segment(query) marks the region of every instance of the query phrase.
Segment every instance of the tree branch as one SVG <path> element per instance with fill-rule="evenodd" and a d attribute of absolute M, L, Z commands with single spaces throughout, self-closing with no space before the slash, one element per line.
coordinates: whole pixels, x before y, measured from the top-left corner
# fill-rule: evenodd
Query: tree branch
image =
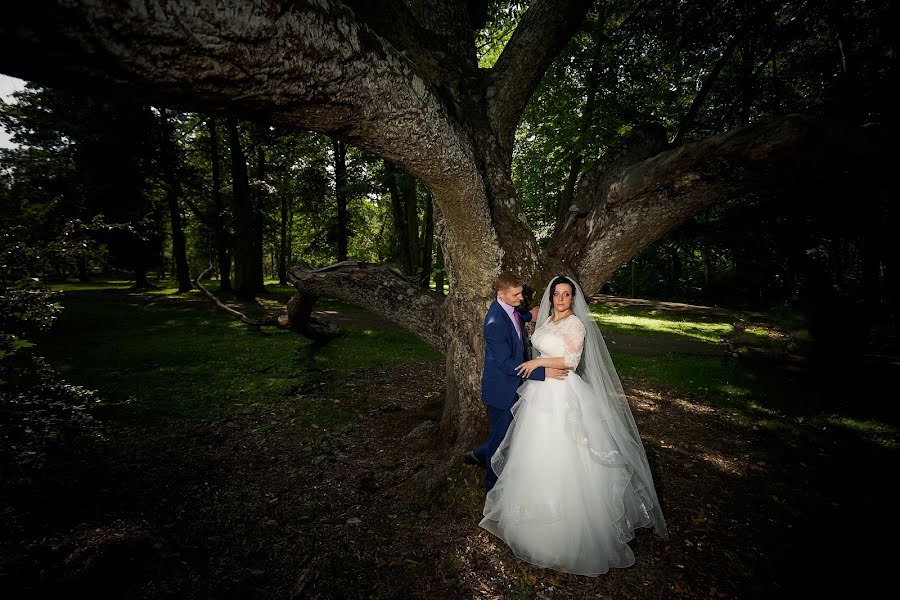
<path fill-rule="evenodd" d="M 683 118 L 672 143 L 677 146 L 681 145 L 687 132 L 693 125 L 695 118 L 724 67 L 730 59 L 739 42 L 743 39 L 746 28 L 732 36 L 722 53 L 710 72 L 704 80 L 700 89 L 693 99 L 688 111 Z"/>
<path fill-rule="evenodd" d="M 386 158 L 435 188 L 449 181 L 448 173 L 472 167 L 471 147 L 430 83 L 441 63 L 418 45 L 396 48 L 392 42 L 413 42 L 417 35 L 410 17 L 403 18 L 404 27 L 387 39 L 378 33 L 387 29 L 383 22 L 371 27 L 341 2 L 291 2 L 232 0 L 151 0 L 125 3 L 112 0 L 74 3 L 58 1 L 12 4 L 0 22 L 0 72 L 93 94 L 110 93 L 152 103 L 213 114 L 231 112 L 335 135 Z M 408 15 L 395 1 L 393 14 Z"/>
<path fill-rule="evenodd" d="M 574 200 L 557 226 L 554 236 L 548 247 L 548 253 L 574 265 L 577 261 L 577 256 L 573 255 L 571 245 L 573 239 L 580 239 L 582 227 L 593 211 L 602 211 L 601 205 L 606 201 L 602 191 L 610 188 L 627 168 L 655 155 L 666 149 L 666 130 L 660 125 L 647 124 L 636 128 L 616 147 L 609 150 L 584 173 L 579 180 Z"/>
<path fill-rule="evenodd" d="M 531 95 L 543 77 L 546 70 L 582 23 L 594 0 L 535 0 L 528 8 L 490 73 L 487 92 L 489 119 L 505 150 L 511 152 L 515 130 Z"/>
<path fill-rule="evenodd" d="M 791 115 L 773 121 L 756 124 L 659 154 L 623 170 L 602 171 L 602 161 L 585 173 L 579 185 L 575 211 L 548 251 L 549 255 L 562 261 L 575 271 L 584 289 L 593 293 L 619 268 L 645 247 L 701 210 L 726 199 L 743 198 L 767 189 L 776 189 L 791 181 L 831 172 L 840 176 L 849 166 L 861 164 L 877 151 L 870 134 L 859 128 L 799 115 Z"/>
<path fill-rule="evenodd" d="M 214 267 L 211 261 L 209 268 L 200 274 L 193 282 L 194 287 L 203 292 L 213 303 L 218 308 L 227 314 L 236 318 L 247 325 L 258 327 L 269 325 L 279 325 L 276 317 L 268 317 L 259 320 L 251 319 L 244 314 L 226 305 L 204 286 L 201 282 Z"/>
<path fill-rule="evenodd" d="M 289 272 L 289 278 L 301 296 L 316 297 L 327 296 L 351 303 L 366 309 L 393 322 L 421 339 L 439 351 L 444 352 L 446 343 L 443 334 L 443 297 L 436 293 L 422 288 L 406 278 L 398 269 L 389 265 L 376 265 L 347 261 L 313 271 L 302 265 L 293 267 Z"/>

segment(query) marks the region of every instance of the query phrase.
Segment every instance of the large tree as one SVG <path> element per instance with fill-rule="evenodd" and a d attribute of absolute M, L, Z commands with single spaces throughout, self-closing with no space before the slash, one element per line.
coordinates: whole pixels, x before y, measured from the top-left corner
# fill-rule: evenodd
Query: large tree
<path fill-rule="evenodd" d="M 450 285 L 446 299 L 418 287 L 394 269 L 346 264 L 317 272 L 295 267 L 292 278 L 301 295 L 337 295 L 393 319 L 446 354 L 447 363 L 446 405 L 441 429 L 445 442 L 461 449 L 479 436 L 482 413 L 479 388 L 483 352 L 482 323 L 497 273 L 507 268 L 518 272 L 537 289 L 556 271 L 576 275 L 586 290 L 594 291 L 642 248 L 711 203 L 754 193 L 793 166 L 826 163 L 839 157 L 834 148 L 855 149 L 857 142 L 835 134 L 835 126 L 797 115 L 757 124 L 697 143 L 669 150 L 661 128 L 641 128 L 583 172 L 570 207 L 549 246 L 541 250 L 523 214 L 510 173 L 515 131 L 528 101 L 549 65 L 579 28 L 593 0 L 532 0 L 492 68 L 482 69 L 477 63 L 474 32 L 484 27 L 490 2 L 474 0 L 363 0 L 284 3 L 271 1 L 153 1 L 124 3 L 98 0 L 87 3 L 20 3 L 8 9 L 0 28 L 0 70 L 32 80 L 140 97 L 144 100 L 211 112 L 231 112 L 326 133 L 381 156 L 424 183 L 433 195 L 439 237 Z"/>

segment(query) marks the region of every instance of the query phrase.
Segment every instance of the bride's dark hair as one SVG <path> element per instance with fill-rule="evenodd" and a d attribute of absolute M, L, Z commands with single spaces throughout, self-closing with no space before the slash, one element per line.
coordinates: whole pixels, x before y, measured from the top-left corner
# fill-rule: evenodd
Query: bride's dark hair
<path fill-rule="evenodd" d="M 568 284 L 572 291 L 572 298 L 574 299 L 577 293 L 577 287 L 570 279 L 564 276 L 560 275 L 553 282 L 549 291 L 549 297 L 551 300 L 549 310 L 549 314 L 552 315 L 554 311 L 552 299 L 554 296 L 556 286 L 560 284 Z"/>

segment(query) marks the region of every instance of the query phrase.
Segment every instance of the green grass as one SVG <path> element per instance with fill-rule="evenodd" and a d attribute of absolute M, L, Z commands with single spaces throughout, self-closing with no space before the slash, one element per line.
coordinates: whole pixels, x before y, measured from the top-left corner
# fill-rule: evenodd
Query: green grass
<path fill-rule="evenodd" d="M 591 313 L 603 332 L 634 335 L 680 337 L 715 343 L 719 342 L 721 338 L 732 333 L 734 328 L 730 320 L 724 317 L 718 318 L 689 318 L 677 317 L 663 311 L 640 307 L 620 307 L 602 304 L 592 304 Z"/>
<path fill-rule="evenodd" d="M 321 377 L 324 370 L 330 379 L 358 376 L 360 370 L 428 360 L 439 360 L 441 356 L 416 338 L 397 330 L 346 329 L 344 336 L 320 349 L 298 334 L 271 327 L 252 328 L 213 310 L 139 305 L 121 301 L 65 297 L 63 311 L 51 334 L 37 341 L 39 350 L 73 383 L 99 390 L 115 407 L 116 416 L 149 419 L 160 417 L 203 417 L 226 405 L 242 405 L 254 411 L 268 402 L 286 396 L 293 387 Z M 310 414 L 323 423 L 335 420 L 334 406 L 308 406 Z"/>
<path fill-rule="evenodd" d="M 239 405 L 250 413 L 312 380 L 340 381 L 366 371 L 406 363 L 441 360 L 441 355 L 410 335 L 397 329 L 376 329 L 366 326 L 344 327 L 344 335 L 321 348 L 295 333 L 269 328 L 250 328 L 214 310 L 139 305 L 126 302 L 70 296 L 64 298 L 65 309 L 50 336 L 37 340 L 39 349 L 74 383 L 97 389 L 109 400 L 129 402 L 111 410 L 122 418 L 203 417 L 226 405 Z M 880 421 L 858 417 L 832 407 L 818 407 L 805 385 L 790 381 L 773 369 L 752 368 L 726 358 L 675 354 L 643 357 L 616 353 L 613 358 L 620 374 L 700 398 L 728 409 L 743 424 L 796 435 L 809 428 L 834 428 L 889 448 L 896 446 L 896 429 Z M 754 322 L 738 333 L 725 317 L 680 318 L 648 308 L 594 305 L 591 310 L 605 332 L 693 339 L 715 344 L 723 336 L 731 336 L 740 351 L 749 347 L 778 355 L 806 330 L 783 330 L 786 325 L 802 328 L 804 323 L 791 314 L 776 314 L 762 323 Z M 297 401 L 303 404 L 304 423 L 313 427 L 326 426 L 349 418 L 349 413 L 335 404 L 309 394 Z M 69 283 L 53 286 L 58 289 L 126 292 L 133 282 L 109 281 L 86 284 Z M 267 281 L 267 302 L 277 303 L 293 294 L 293 288 Z M 363 314 L 362 309 L 333 300 L 318 301 L 316 309 Z M 161 281 L 152 293 L 163 295 L 173 282 Z"/>
<path fill-rule="evenodd" d="M 661 357 L 643 357 L 620 354 L 613 355 L 614 365 L 621 376 L 643 380 L 654 386 L 701 398 L 711 404 L 724 407 L 735 420 L 745 426 L 769 430 L 788 437 L 807 436 L 826 429 L 837 429 L 848 435 L 890 450 L 897 449 L 898 428 L 878 419 L 853 416 L 849 411 L 854 407 L 824 406 L 819 404 L 819 397 L 808 380 L 793 381 L 785 378 L 783 372 L 765 369 L 751 369 L 736 361 L 716 357 L 698 356 L 671 353 Z"/>
<path fill-rule="evenodd" d="M 82 282 L 71 280 L 48 284 L 48 288 L 58 291 L 80 291 L 103 292 L 111 292 L 120 293 L 137 292 L 134 288 L 135 282 L 131 280 L 99 280 L 86 282 Z M 156 280 L 150 279 L 149 283 L 154 286 L 158 286 L 158 290 L 152 289 L 146 291 L 157 293 L 174 293 L 177 289 L 177 285 L 174 285 L 174 281 L 168 280 Z"/>

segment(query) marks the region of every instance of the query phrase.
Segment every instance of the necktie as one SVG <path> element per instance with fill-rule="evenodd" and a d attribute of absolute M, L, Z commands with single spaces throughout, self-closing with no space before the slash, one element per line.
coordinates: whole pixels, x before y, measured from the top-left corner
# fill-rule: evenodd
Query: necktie
<path fill-rule="evenodd" d="M 513 313 L 515 318 L 518 325 L 517 332 L 519 336 L 521 345 L 523 350 L 523 356 L 527 359 L 527 350 L 525 346 L 524 337 L 524 331 L 522 322 L 518 311 L 514 309 Z"/>

